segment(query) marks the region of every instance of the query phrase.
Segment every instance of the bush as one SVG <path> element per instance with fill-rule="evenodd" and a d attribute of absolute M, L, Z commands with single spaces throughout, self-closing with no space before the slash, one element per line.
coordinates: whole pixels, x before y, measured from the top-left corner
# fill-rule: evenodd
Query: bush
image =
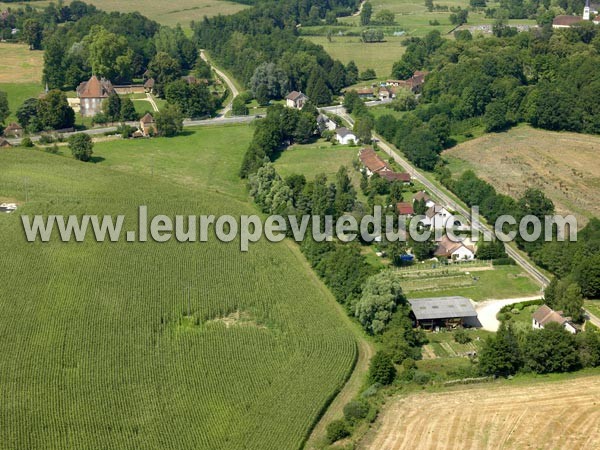
<path fill-rule="evenodd" d="M 24 137 L 21 142 L 21 146 L 24 147 L 29 148 L 34 147 L 34 143 L 32 141 L 29 137 Z"/>
<path fill-rule="evenodd" d="M 361 395 L 361 397 L 366 398 L 372 397 L 372 396 L 376 395 L 380 388 L 381 388 L 381 384 L 379 383 L 375 383 L 367 388 Z"/>
<path fill-rule="evenodd" d="M 416 383 L 420 385 L 424 385 L 429 383 L 431 379 L 431 377 L 429 373 L 416 370 L 414 373 L 412 380 Z"/>
<path fill-rule="evenodd" d="M 454 332 L 454 339 L 457 343 L 462 344 L 466 344 L 470 342 L 472 340 L 463 329 L 459 329 Z"/>
<path fill-rule="evenodd" d="M 369 406 L 366 402 L 362 401 L 353 400 L 345 405 L 343 410 L 345 419 L 351 423 L 363 419 L 368 416 L 369 410 Z"/>
<path fill-rule="evenodd" d="M 392 383 L 396 376 L 396 371 L 390 355 L 386 352 L 378 351 L 371 361 L 369 369 L 369 378 L 371 382 L 380 383 L 383 385 L 388 385 Z"/>
<path fill-rule="evenodd" d="M 498 258 L 493 260 L 492 262 L 493 266 L 513 265 L 515 265 L 516 264 L 514 260 L 512 258 L 508 257 L 504 258 Z"/>
<path fill-rule="evenodd" d="M 74 158 L 85 162 L 90 161 L 91 157 L 93 153 L 93 144 L 92 139 L 89 135 L 82 133 L 78 133 L 73 135 L 69 139 L 69 147 L 71 151 Z"/>
<path fill-rule="evenodd" d="M 54 137 L 50 134 L 42 134 L 40 137 L 39 142 L 40 144 L 45 145 L 54 143 L 55 141 Z"/>
<path fill-rule="evenodd" d="M 344 420 L 336 420 L 328 424 L 326 434 L 328 442 L 331 444 L 350 435 L 350 432 L 346 423 Z"/>

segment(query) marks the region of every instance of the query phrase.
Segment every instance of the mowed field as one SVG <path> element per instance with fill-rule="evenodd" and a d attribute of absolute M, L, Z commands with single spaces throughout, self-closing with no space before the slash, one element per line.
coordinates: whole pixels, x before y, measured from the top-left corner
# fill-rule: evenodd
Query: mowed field
<path fill-rule="evenodd" d="M 125 13 L 132 12 L 139 12 L 143 15 L 164 25 L 173 26 L 180 24 L 183 28 L 188 28 L 191 21 L 200 21 L 204 16 L 211 17 L 221 14 L 226 15 L 232 14 L 248 7 L 232 1 L 222 0 L 177 0 L 176 2 L 160 0 L 130 0 L 126 1 L 114 0 L 93 0 L 88 2 L 94 5 L 99 9 L 107 11 L 117 11 Z M 31 3 L 17 3 L 17 5 L 25 5 L 29 4 L 33 6 L 44 7 L 50 2 L 46 1 L 36 1 Z M 0 6 L 15 5 L 15 3 L 4 3 L 0 2 Z"/>
<path fill-rule="evenodd" d="M 437 393 L 423 393 L 390 400 L 386 405 L 373 429 L 359 448 L 376 450 L 427 449 L 449 449 L 477 450 L 506 448 L 517 449 L 600 449 L 600 379 L 597 375 L 578 378 L 566 381 L 539 382 L 523 385 L 504 385 L 498 386 L 487 384 L 476 387 Z"/>
<path fill-rule="evenodd" d="M 600 165 L 597 160 L 600 149 L 600 137 L 573 133 L 544 131 L 534 129 L 528 126 L 519 126 L 505 133 L 489 134 L 465 143 L 445 152 L 444 156 L 450 161 L 450 169 L 455 173 L 459 173 L 468 168 L 473 168 L 479 176 L 492 184 L 499 192 L 516 197 L 522 194 L 528 186 L 541 189 L 555 204 L 557 212 L 561 214 L 574 214 L 583 226 L 590 216 L 600 216 Z"/>
<path fill-rule="evenodd" d="M 17 44 L 0 43 L 0 91 L 6 92 L 8 96 L 9 106 L 11 113 L 8 120 L 12 121 L 16 120 L 15 113 L 17 109 L 26 99 L 38 96 L 43 90 L 41 83 L 43 64 L 43 51 L 30 51 L 27 45 Z"/>
<path fill-rule="evenodd" d="M 29 149 L 0 149 L 0 198 L 19 201 L 20 213 L 0 215 L 0 270 L 2 282 L 0 329 L 0 448 L 107 449 L 123 448 L 206 449 L 299 449 L 325 404 L 345 382 L 356 358 L 356 340 L 344 313 L 314 274 L 294 244 L 258 242 L 246 254 L 239 251 L 239 242 L 221 243 L 212 235 L 207 242 L 95 243 L 91 238 L 81 243 L 26 243 L 19 214 L 121 214 L 126 216 L 124 230 L 136 230 L 138 205 L 147 205 L 151 215 L 256 214 L 256 210 L 242 194 L 243 182 L 235 177 L 246 146 L 239 143 L 253 131 L 250 126 L 197 129 L 180 138 L 137 141 L 98 143 L 95 148 L 95 163 L 81 163 L 69 158 Z"/>

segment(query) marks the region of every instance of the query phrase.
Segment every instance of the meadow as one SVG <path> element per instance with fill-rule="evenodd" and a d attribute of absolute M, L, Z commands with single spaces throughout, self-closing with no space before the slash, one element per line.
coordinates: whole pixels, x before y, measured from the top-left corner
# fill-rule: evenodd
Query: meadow
<path fill-rule="evenodd" d="M 355 335 L 335 300 L 316 277 L 294 244 L 258 242 L 246 253 L 239 252 L 239 242 L 219 243 L 213 237 L 204 243 L 153 242 L 141 243 L 95 243 L 25 242 L 19 214 L 5 214 L 0 217 L 0 268 L 3 284 L 0 325 L 3 347 L 0 363 L 0 446 L 7 448 L 130 448 L 267 449 L 300 448 L 329 398 L 343 386 L 357 355 Z M 0 197 L 20 203 L 20 214 L 125 214 L 125 229 L 135 229 L 137 206 L 147 205 L 151 214 L 256 214 L 256 208 L 244 197 L 243 182 L 235 178 L 250 126 L 194 129 L 186 136 L 168 140 L 102 142 L 95 145 L 95 163 L 80 163 L 73 159 L 36 150 L 13 148 L 0 150 Z"/>
<path fill-rule="evenodd" d="M 44 91 L 41 84 L 43 61 L 43 51 L 30 51 L 26 45 L 20 44 L 16 44 L 0 43 L 0 90 L 8 94 L 9 107 L 11 112 L 8 121 L 16 121 L 15 113 L 18 107 L 28 98 L 34 98 Z"/>
<path fill-rule="evenodd" d="M 578 220 L 578 225 L 583 226 L 591 216 L 600 216 L 600 207 L 597 200 L 600 195 L 600 167 L 597 163 L 597 149 L 600 144 L 600 137 L 574 133 L 538 130 L 526 125 L 522 125 L 503 133 L 488 134 L 481 137 L 461 144 L 443 153 L 444 157 L 449 163 L 450 170 L 457 175 L 468 169 L 474 169 L 478 176 L 492 184 L 499 192 L 515 197 L 519 196 L 529 187 L 540 188 L 554 203 L 558 214 L 574 214 Z"/>
<path fill-rule="evenodd" d="M 99 9 L 107 11 L 118 11 L 123 13 L 134 12 L 139 12 L 143 15 L 164 25 L 173 26 L 178 24 L 187 29 L 191 21 L 200 21 L 204 16 L 211 17 L 221 14 L 226 15 L 233 14 L 248 7 L 241 4 L 226 0 L 179 0 L 175 2 L 170 2 L 158 0 L 130 0 L 126 2 L 115 0 L 94 0 L 85 3 L 91 3 Z M 0 8 L 30 5 L 36 7 L 45 7 L 50 2 L 45 0 L 32 2 L 0 3 Z"/>

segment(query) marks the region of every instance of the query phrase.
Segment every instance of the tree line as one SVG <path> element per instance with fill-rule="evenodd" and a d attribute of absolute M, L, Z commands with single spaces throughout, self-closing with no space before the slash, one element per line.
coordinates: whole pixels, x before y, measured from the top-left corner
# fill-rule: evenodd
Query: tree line
<path fill-rule="evenodd" d="M 332 95 L 338 94 L 343 87 L 355 83 L 358 75 L 353 67 L 345 66 L 340 62 L 331 58 L 322 47 L 298 37 L 297 27 L 312 12 L 323 18 L 329 11 L 351 11 L 357 7 L 358 0 L 340 0 L 324 3 L 313 0 L 303 1 L 293 0 L 274 2 L 260 2 L 254 7 L 230 16 L 219 16 L 205 19 L 193 25 L 196 40 L 201 47 L 208 49 L 219 64 L 232 72 L 242 83 L 250 88 L 255 97 L 263 99 L 279 99 L 292 90 L 305 92 L 317 106 L 331 102 Z"/>

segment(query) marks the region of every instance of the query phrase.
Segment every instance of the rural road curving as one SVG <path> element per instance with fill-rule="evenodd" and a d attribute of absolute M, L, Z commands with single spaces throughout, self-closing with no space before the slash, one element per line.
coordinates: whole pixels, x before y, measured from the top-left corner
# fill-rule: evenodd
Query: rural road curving
<path fill-rule="evenodd" d="M 475 309 L 478 315 L 478 318 L 484 330 L 495 332 L 498 330 L 500 323 L 497 318 L 497 315 L 504 306 L 511 305 L 518 303 L 540 299 L 543 296 L 540 295 L 536 296 L 508 299 L 497 299 L 499 300 L 492 299 L 479 302 L 474 302 Z"/>
<path fill-rule="evenodd" d="M 206 55 L 204 50 L 200 50 L 200 57 L 209 64 L 218 76 L 224 80 L 232 94 L 232 97 L 230 101 L 221 112 L 220 118 L 224 119 L 227 113 L 232 110 L 233 101 L 239 94 L 239 92 L 232 80 L 224 73 L 210 62 Z"/>

